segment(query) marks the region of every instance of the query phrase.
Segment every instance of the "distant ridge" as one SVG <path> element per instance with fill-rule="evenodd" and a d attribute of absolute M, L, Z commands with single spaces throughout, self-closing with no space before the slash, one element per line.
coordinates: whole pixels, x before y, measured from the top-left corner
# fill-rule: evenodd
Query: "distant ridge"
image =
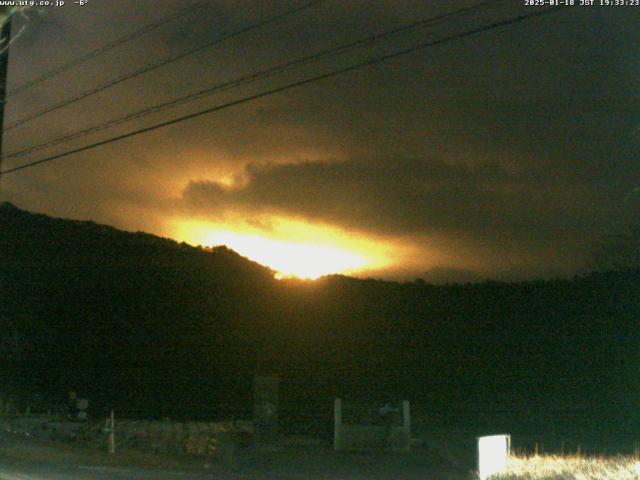
<path fill-rule="evenodd" d="M 518 282 L 496 281 L 435 285 L 420 280 L 403 283 L 332 275 L 313 282 L 275 280 L 272 271 L 225 248 L 205 249 L 144 233 L 125 232 L 89 221 L 65 220 L 27 212 L 7 202 L 0 205 L 0 395 L 11 389 L 64 400 L 69 389 L 89 397 L 97 416 L 114 409 L 123 416 L 216 419 L 251 418 L 253 375 L 276 375 L 282 378 L 282 404 L 278 416 L 292 429 L 330 431 L 334 397 L 383 402 L 409 398 L 413 412 L 428 419 L 428 425 L 450 428 L 452 424 L 476 431 L 487 429 L 540 433 L 540 426 L 552 424 L 569 434 L 597 423 L 609 432 L 616 421 L 621 429 L 634 418 L 633 431 L 640 431 L 636 401 L 620 404 L 619 399 L 635 398 L 639 361 L 640 270 L 601 272 L 574 278 Z M 19 339 L 10 363 L 2 362 L 3 346 Z M 15 326 L 14 333 L 1 325 Z"/>
<path fill-rule="evenodd" d="M 25 250 L 28 245 L 34 255 L 48 253 L 50 259 L 59 259 L 62 254 L 74 252 L 80 254 L 86 261 L 91 255 L 86 251 L 78 251 L 84 248 L 107 248 L 111 254 L 118 250 L 118 254 L 130 259 L 134 253 L 127 248 L 152 248 L 156 250 L 155 261 L 162 262 L 163 254 L 166 260 L 180 258 L 184 260 L 191 255 L 210 263 L 225 260 L 229 265 L 224 266 L 224 270 L 236 268 L 246 271 L 250 270 L 260 276 L 273 277 L 274 271 L 242 256 L 226 246 L 219 246 L 211 248 L 196 247 L 170 239 L 143 232 L 128 232 L 89 220 L 79 220 L 63 219 L 26 211 L 9 202 L 1 202 L 0 207 L 0 241 L 5 248 Z M 72 259 L 68 258 L 71 263 L 75 263 Z"/>
<path fill-rule="evenodd" d="M 16 212 L 21 211 L 19 208 L 12 203 L 7 201 L 5 201 L 0 203 L 0 212 L 4 212 L 2 213 L 9 212 Z"/>

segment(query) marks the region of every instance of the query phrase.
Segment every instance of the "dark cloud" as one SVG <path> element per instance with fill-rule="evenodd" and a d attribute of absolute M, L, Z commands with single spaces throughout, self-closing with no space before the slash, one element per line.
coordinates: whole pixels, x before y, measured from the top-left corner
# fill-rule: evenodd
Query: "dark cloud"
<path fill-rule="evenodd" d="M 184 200 L 199 214 L 210 212 L 240 211 L 249 216 L 258 213 L 271 213 L 302 218 L 308 221 L 335 224 L 347 229 L 362 230 L 391 237 L 455 236 L 468 246 L 491 241 L 491 254 L 498 258 L 501 250 L 516 244 L 523 250 L 544 251 L 570 243 L 574 245 L 594 228 L 594 219 L 599 222 L 597 208 L 585 208 L 586 195 L 593 197 L 593 193 L 574 186 L 560 186 L 557 181 L 510 173 L 496 162 L 475 163 L 471 165 L 452 165 L 436 160 L 384 158 L 351 161 L 317 162 L 265 166 L 249 165 L 246 170 L 246 185 L 230 188 L 212 181 L 192 181 L 184 191 Z"/>

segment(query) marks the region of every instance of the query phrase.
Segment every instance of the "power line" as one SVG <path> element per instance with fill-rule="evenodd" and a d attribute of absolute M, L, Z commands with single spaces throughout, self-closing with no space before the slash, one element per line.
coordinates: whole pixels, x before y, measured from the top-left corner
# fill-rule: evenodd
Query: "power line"
<path fill-rule="evenodd" d="M 16 95 L 38 84 L 48 80 L 72 68 L 82 64 L 122 45 L 132 41 L 160 27 L 209 4 L 212 0 L 204 0 L 193 5 L 187 8 L 182 9 L 162 18 L 158 21 L 147 25 L 142 28 L 106 44 L 84 55 L 72 60 L 37 77 L 20 85 L 8 93 L 8 98 Z"/>
<path fill-rule="evenodd" d="M 184 52 L 169 56 L 158 62 L 150 64 L 139 70 L 123 75 L 84 92 L 45 109 L 23 118 L 6 127 L 5 132 L 15 128 L 39 117 L 65 107 L 83 99 L 103 91 L 125 81 L 132 79 L 201 51 L 221 43 L 226 40 L 246 33 L 250 31 L 278 21 L 286 17 L 315 6 L 326 0 L 313 0 L 302 5 L 268 17 L 258 22 L 220 36 L 214 40 Z"/>
<path fill-rule="evenodd" d="M 444 37 L 440 39 L 420 44 L 389 54 L 376 57 L 342 68 L 291 83 L 256 94 L 170 120 L 159 123 L 155 125 L 143 128 L 58 154 L 8 169 L 0 172 L 0 176 L 46 163 L 74 154 L 145 133 L 238 105 L 304 85 L 330 78 L 402 56 L 427 48 L 495 29 L 512 25 L 531 18 L 538 17 L 559 11 L 568 7 L 560 6 L 513 17 L 470 30 Z"/>
<path fill-rule="evenodd" d="M 40 144 L 5 155 L 2 159 L 17 158 L 50 147 L 113 127 L 123 123 L 155 113 L 223 91 L 252 83 L 290 70 L 352 50 L 363 45 L 370 45 L 394 36 L 422 27 L 435 24 L 451 18 L 479 10 L 493 4 L 502 2 L 502 0 L 489 0 L 451 12 L 397 27 L 393 29 L 336 47 L 330 48 L 314 54 L 278 65 L 237 79 L 221 83 L 200 91 L 123 116 L 104 123 L 49 140 Z"/>

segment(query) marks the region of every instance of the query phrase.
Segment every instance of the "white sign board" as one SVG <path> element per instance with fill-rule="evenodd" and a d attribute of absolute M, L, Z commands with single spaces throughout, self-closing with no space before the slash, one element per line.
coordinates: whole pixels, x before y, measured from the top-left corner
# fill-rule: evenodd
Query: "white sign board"
<path fill-rule="evenodd" d="M 510 435 L 493 435 L 478 438 L 478 471 L 480 480 L 486 480 L 492 475 L 506 472 L 510 448 Z"/>

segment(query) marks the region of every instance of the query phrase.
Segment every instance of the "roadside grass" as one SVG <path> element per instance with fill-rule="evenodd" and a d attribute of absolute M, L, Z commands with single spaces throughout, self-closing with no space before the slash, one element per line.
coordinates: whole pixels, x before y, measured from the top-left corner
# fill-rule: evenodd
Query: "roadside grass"
<path fill-rule="evenodd" d="M 533 455 L 511 454 L 506 473 L 492 476 L 490 480 L 640 480 L 640 461 L 637 456 L 609 456 L 555 455 Z"/>
<path fill-rule="evenodd" d="M 120 449 L 116 454 L 108 454 L 106 446 L 102 449 L 76 446 L 31 438 L 26 438 L 22 435 L 3 432 L 0 436 L 0 457 L 17 461 L 34 461 L 44 463 L 57 463 L 71 465 L 86 464 L 108 466 L 120 466 L 144 468 L 200 468 L 210 460 L 203 458 L 183 455 L 161 454 L 125 449 Z"/>

